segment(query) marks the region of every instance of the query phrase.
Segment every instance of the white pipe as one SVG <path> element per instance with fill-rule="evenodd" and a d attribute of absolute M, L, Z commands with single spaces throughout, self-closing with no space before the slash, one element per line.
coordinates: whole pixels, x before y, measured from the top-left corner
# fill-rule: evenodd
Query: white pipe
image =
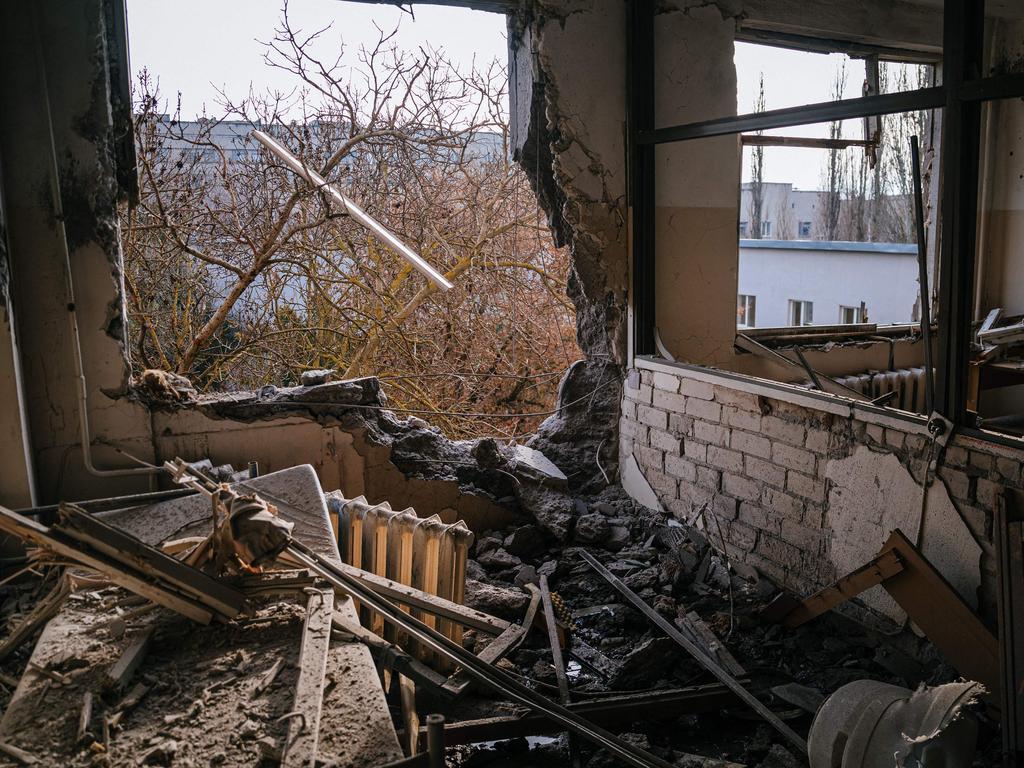
<path fill-rule="evenodd" d="M 97 469 L 93 463 L 91 453 L 91 439 L 88 418 L 88 390 L 85 376 L 76 306 L 71 262 L 62 203 L 60 177 L 45 63 L 37 19 L 33 13 L 34 31 L 49 133 L 54 217 L 58 223 L 58 231 L 63 252 L 68 316 L 74 362 L 78 385 L 77 391 L 81 447 L 84 466 L 89 473 L 98 477 L 116 477 L 154 474 L 160 472 L 159 468 L 144 467 L 117 469 Z"/>
<path fill-rule="evenodd" d="M 295 172 L 315 187 L 323 189 L 356 220 L 387 243 L 414 267 L 441 289 L 448 290 L 454 286 L 444 276 L 402 242 L 393 234 L 359 207 L 356 203 L 339 191 L 316 172 L 309 168 L 293 155 L 281 144 L 264 132 L 256 130 L 250 134 Z"/>

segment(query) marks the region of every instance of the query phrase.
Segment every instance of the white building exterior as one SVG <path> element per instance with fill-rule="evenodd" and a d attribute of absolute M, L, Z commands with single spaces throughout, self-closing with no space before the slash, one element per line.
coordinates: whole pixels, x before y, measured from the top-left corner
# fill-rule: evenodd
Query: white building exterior
<path fill-rule="evenodd" d="M 766 239 L 795 240 L 812 239 L 818 236 L 819 220 L 818 210 L 823 202 L 823 193 L 815 190 L 797 190 L 789 183 L 763 182 L 762 189 L 761 237 Z M 753 238 L 758 236 L 751 231 L 752 211 L 752 183 L 741 184 L 739 234 L 741 238 Z"/>
<path fill-rule="evenodd" d="M 915 321 L 917 317 L 918 286 L 917 247 L 912 244 L 808 241 L 760 240 L 740 239 L 737 325 L 749 327 L 776 327 L 794 325 L 831 325 L 843 323 L 868 322 L 880 325 Z"/>

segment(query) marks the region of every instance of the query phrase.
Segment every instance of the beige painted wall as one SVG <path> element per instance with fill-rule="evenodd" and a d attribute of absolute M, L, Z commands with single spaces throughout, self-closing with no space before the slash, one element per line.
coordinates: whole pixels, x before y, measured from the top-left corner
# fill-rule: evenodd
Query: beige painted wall
<path fill-rule="evenodd" d="M 728 365 L 733 355 L 738 254 L 737 232 L 741 154 L 736 136 L 667 144 L 656 149 L 656 283 L 657 323 L 664 345 L 681 360 L 712 365 Z M 655 122 L 659 127 L 736 114 L 736 77 L 733 59 L 735 19 L 725 17 L 716 7 L 702 7 L 657 15 L 655 22 Z"/>

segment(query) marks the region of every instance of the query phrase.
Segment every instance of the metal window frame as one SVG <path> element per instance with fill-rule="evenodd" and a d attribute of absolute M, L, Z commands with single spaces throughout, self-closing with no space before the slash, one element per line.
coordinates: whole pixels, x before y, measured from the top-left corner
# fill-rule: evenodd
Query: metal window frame
<path fill-rule="evenodd" d="M 654 353 L 655 295 L 654 191 L 655 179 L 654 148 L 661 144 L 909 111 L 943 109 L 942 126 L 939 275 L 938 283 L 939 327 L 936 410 L 958 425 L 970 426 L 966 409 L 977 219 L 981 103 L 990 100 L 1024 97 L 1024 73 L 982 77 L 984 0 L 944 0 L 943 85 L 903 92 L 820 103 L 659 128 L 655 128 L 654 99 L 654 0 L 637 0 L 630 4 L 628 31 L 628 157 L 632 243 L 633 355 L 640 356 Z M 787 39 L 774 42 L 798 47 L 805 41 Z M 837 51 L 843 48 L 837 41 L 819 41 L 827 47 L 835 42 Z"/>

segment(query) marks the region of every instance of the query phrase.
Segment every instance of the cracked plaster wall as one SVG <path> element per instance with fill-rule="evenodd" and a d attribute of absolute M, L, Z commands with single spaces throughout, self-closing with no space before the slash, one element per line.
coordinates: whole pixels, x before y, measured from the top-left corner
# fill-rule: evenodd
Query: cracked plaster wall
<path fill-rule="evenodd" d="M 125 390 L 128 371 L 123 344 L 124 308 L 116 213 L 117 193 L 114 171 L 108 42 L 103 3 L 97 0 L 66 3 L 50 0 L 29 4 L 5 3 L 0 12 L 0 151 L 10 250 L 11 294 L 22 373 L 21 398 L 40 503 L 95 494 L 97 481 L 85 472 L 79 448 L 77 385 L 68 319 L 64 241 L 65 233 L 73 272 L 82 350 L 89 392 L 95 463 L 101 467 L 124 466 L 124 458 L 100 444 L 114 442 L 142 458 L 152 457 L 149 418 L 143 407 L 114 397 Z M 0 423 L 6 435 L 19 418 L 19 397 L 5 398 Z M 145 489 L 148 480 L 105 480 L 102 485 L 110 494 Z M 52 124 L 59 180 L 54 179 L 49 114 Z M 63 212 L 57 211 L 53 196 L 58 184 Z M 4 502 L 18 504 L 5 490 Z"/>

